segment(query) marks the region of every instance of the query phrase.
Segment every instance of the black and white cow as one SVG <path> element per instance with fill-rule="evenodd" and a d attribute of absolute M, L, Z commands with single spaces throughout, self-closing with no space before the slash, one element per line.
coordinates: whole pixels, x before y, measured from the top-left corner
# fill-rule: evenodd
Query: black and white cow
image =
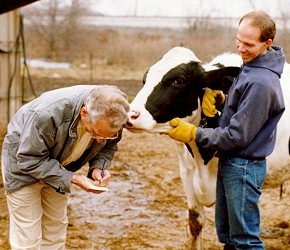
<path fill-rule="evenodd" d="M 139 132 L 158 133 L 163 132 L 169 129 L 168 121 L 175 117 L 179 117 L 198 126 L 202 123 L 201 100 L 206 87 L 213 89 L 221 89 L 226 92 L 232 82 L 232 80 L 238 73 L 241 62 L 241 58 L 235 54 L 224 54 L 217 57 L 210 63 L 205 65 L 201 65 L 200 61 L 191 50 L 183 47 L 175 47 L 168 52 L 144 74 L 144 85 L 130 105 L 129 119 L 126 128 L 132 132 L 138 133 Z M 204 154 L 198 149 L 194 141 L 187 144 L 176 142 L 176 148 L 178 155 L 181 178 L 187 199 L 189 214 L 189 226 L 191 234 L 191 249 L 202 249 L 201 242 L 201 233 L 205 220 L 204 207 L 212 206 L 215 202 L 215 192 L 217 168 L 217 163 L 218 159 L 214 157 L 212 153 Z M 268 184 L 274 186 L 280 184 L 289 178 L 290 173 L 289 142 L 290 130 L 286 125 L 290 119 L 290 115 L 289 111 L 290 107 L 290 86 L 289 65 L 287 64 L 284 71 L 282 82 L 287 109 L 278 126 L 277 144 L 274 151 L 268 159 L 268 164 L 269 168 L 268 175 L 275 176 L 275 180 L 268 178 L 270 180 Z M 221 67 L 221 65 L 226 66 L 237 66 L 235 67 Z M 207 123 L 211 124 L 210 118 Z M 287 80 L 285 74 L 289 75 Z"/>

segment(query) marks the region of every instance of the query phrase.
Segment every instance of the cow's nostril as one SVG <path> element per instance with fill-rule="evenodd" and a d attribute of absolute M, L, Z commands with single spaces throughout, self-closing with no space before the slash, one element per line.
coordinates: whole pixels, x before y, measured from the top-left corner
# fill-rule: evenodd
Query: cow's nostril
<path fill-rule="evenodd" d="M 136 111 L 132 111 L 132 113 L 130 117 L 130 118 L 135 120 L 136 119 L 139 117 L 140 113 Z"/>
<path fill-rule="evenodd" d="M 133 127 L 133 124 L 131 122 L 127 121 L 126 123 L 126 127 Z"/>

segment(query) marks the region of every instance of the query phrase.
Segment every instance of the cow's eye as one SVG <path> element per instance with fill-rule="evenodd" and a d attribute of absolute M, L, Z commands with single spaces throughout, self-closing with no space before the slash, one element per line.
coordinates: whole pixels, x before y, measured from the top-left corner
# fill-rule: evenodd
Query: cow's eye
<path fill-rule="evenodd" d="M 185 81 L 184 77 L 179 77 L 176 79 L 174 79 L 173 83 L 174 84 L 172 85 L 177 87 L 183 85 L 184 81 Z"/>
<path fill-rule="evenodd" d="M 179 86 L 180 84 L 178 80 L 179 79 L 175 79 L 171 81 L 171 82 L 172 87 L 176 87 L 175 88 Z"/>
<path fill-rule="evenodd" d="M 177 79 L 175 79 L 172 83 L 172 87 L 175 87 L 173 88 L 178 89 L 183 88 L 184 84 L 183 85 L 183 80 L 179 78 Z"/>

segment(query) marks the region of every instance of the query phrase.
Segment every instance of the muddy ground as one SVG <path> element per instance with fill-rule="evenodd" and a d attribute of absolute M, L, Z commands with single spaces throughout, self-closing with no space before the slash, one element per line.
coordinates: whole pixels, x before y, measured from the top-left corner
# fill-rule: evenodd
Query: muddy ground
<path fill-rule="evenodd" d="M 184 244 L 188 237 L 186 199 L 181 184 L 175 150 L 173 141 L 164 136 L 145 134 L 135 134 L 125 131 L 123 138 L 119 145 L 119 150 L 111 167 L 112 177 L 108 192 L 97 195 L 85 192 L 77 187 L 73 187 L 68 207 L 69 223 L 67 241 L 67 249 L 108 250 L 175 249 L 185 249 Z M 279 199 L 280 189 L 265 190 L 261 199 L 262 227 L 263 231 L 262 235 L 268 250 L 290 250 L 290 230 L 289 226 L 290 218 L 289 208 L 290 204 L 290 183 L 285 183 L 282 200 Z M 203 236 L 204 249 L 222 249 L 222 246 L 218 243 L 214 227 L 213 208 L 209 208 L 207 214 L 207 220 Z M 1 211 L 0 216 L 0 249 L 9 249 L 8 240 L 8 215 L 4 196 L 3 185 L 1 185 L 0 200 Z M 79 174 L 85 173 L 85 167 Z"/>
<path fill-rule="evenodd" d="M 186 200 L 179 175 L 178 163 L 173 141 L 166 136 L 146 134 L 133 134 L 125 130 L 123 138 L 119 144 L 119 150 L 110 168 L 112 176 L 108 192 L 97 195 L 85 192 L 76 186 L 72 188 L 68 209 L 69 222 L 66 246 L 68 250 L 80 249 L 91 250 L 143 250 L 152 249 L 157 250 L 186 249 L 184 244 L 188 238 L 187 215 Z M 264 190 L 261 200 L 262 228 L 262 237 L 265 241 L 268 250 L 290 250 L 290 182 L 283 184 L 283 191 L 282 200 L 280 200 L 280 188 Z M 212 250 L 222 249 L 222 245 L 218 243 L 214 226 L 214 207 L 207 209 L 207 219 L 203 234 L 203 249 Z M 1 177 L 0 182 L 0 250 L 10 250 L 8 242 L 8 214 Z M 61 86 L 65 86 L 82 83 L 91 83 L 91 82 L 72 79 L 33 78 L 37 93 Z M 134 96 L 143 84 L 136 81 L 116 81 L 121 89 L 130 96 Z M 114 84 L 109 81 L 93 82 L 99 83 Z M 86 166 L 78 173 L 85 174 Z"/>

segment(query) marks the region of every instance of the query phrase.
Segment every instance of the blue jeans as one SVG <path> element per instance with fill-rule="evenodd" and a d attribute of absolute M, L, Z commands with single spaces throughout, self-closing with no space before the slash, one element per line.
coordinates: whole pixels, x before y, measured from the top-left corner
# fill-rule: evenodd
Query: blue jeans
<path fill-rule="evenodd" d="M 260 238 L 260 215 L 258 203 L 261 193 L 261 188 L 266 176 L 266 160 L 251 160 L 239 158 L 229 158 L 225 159 L 220 159 L 218 169 L 216 199 L 216 210 L 215 217 L 217 234 L 220 242 L 230 246 L 233 246 L 237 249 L 245 249 L 258 250 L 265 249 L 264 244 Z"/>

